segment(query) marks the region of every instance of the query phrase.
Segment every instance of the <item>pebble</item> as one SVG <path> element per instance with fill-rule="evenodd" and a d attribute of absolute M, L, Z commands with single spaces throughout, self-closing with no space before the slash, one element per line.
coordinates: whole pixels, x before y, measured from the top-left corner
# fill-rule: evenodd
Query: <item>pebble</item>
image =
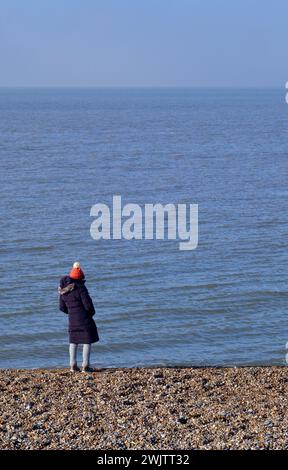
<path fill-rule="evenodd" d="M 183 417 L 179 417 L 178 420 L 179 423 L 182 424 L 186 424 L 188 420 L 186 419 L 188 418 Z"/>
<path fill-rule="evenodd" d="M 40 449 L 63 450 L 114 449 L 164 450 L 179 449 L 187 450 L 198 449 L 288 449 L 288 417 L 287 408 L 288 368 L 270 367 L 216 368 L 169 368 L 99 369 L 91 374 L 71 374 L 66 370 L 11 370 L 0 370 L 1 409 L 0 430 L 0 449 L 36 450 Z"/>
<path fill-rule="evenodd" d="M 25 409 L 28 410 L 32 409 L 32 408 L 34 404 L 33 402 L 30 402 L 26 404 Z"/>

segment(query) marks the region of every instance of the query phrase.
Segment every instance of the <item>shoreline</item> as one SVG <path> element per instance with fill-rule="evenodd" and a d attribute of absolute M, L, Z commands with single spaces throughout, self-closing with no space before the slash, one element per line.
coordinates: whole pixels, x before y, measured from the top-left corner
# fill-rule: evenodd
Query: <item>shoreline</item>
<path fill-rule="evenodd" d="M 136 449 L 144 450 L 239 449 L 288 449 L 288 422 L 287 411 L 288 373 L 287 366 L 257 366 L 221 367 L 180 367 L 98 368 L 93 374 L 71 373 L 66 369 L 0 369 L 1 410 L 0 421 L 0 449 L 92 449 L 113 450 Z"/>
<path fill-rule="evenodd" d="M 199 370 L 197 369 L 205 370 L 209 369 L 213 370 L 246 369 L 284 369 L 286 368 L 288 372 L 288 365 L 284 364 L 276 364 L 236 365 L 198 365 L 200 366 L 194 365 L 162 365 L 136 366 L 102 367 L 94 367 L 92 363 L 91 367 L 97 372 L 108 371 L 147 370 L 164 369 L 171 370 L 169 369 L 180 370 L 184 369 L 195 370 Z M 70 367 L 66 366 L 48 367 L 37 367 L 33 368 L 29 367 L 25 368 L 12 367 L 8 368 L 4 367 L 0 368 L 0 374 L 5 371 L 18 372 L 29 372 L 27 371 L 36 372 L 68 372 Z"/>

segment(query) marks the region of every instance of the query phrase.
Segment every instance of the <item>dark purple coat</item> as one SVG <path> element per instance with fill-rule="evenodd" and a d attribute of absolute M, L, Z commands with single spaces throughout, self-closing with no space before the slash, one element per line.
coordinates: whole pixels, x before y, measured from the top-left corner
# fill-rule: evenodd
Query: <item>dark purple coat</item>
<path fill-rule="evenodd" d="M 98 331 L 95 323 L 92 317 L 94 316 L 95 312 L 94 306 L 91 298 L 85 285 L 85 280 L 81 281 L 72 279 L 68 276 L 64 276 L 60 281 L 59 295 L 59 306 L 60 310 L 69 315 L 69 342 L 77 344 L 87 344 L 99 341 Z"/>

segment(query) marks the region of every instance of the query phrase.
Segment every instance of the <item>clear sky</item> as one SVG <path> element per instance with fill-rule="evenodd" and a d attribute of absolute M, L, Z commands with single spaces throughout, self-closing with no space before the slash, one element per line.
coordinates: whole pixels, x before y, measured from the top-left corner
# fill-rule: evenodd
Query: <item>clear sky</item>
<path fill-rule="evenodd" d="M 284 86 L 288 78 L 288 24 L 288 0 L 0 0 L 0 86 L 243 86 Z"/>

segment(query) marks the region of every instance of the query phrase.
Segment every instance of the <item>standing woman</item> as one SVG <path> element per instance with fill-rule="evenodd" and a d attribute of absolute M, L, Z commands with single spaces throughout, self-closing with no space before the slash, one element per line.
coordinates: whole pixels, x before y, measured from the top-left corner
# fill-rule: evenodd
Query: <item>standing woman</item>
<path fill-rule="evenodd" d="M 78 262 L 75 262 L 69 275 L 61 278 L 58 290 L 59 294 L 59 309 L 69 315 L 69 334 L 70 372 L 80 371 L 77 365 L 77 352 L 78 344 L 83 344 L 83 355 L 82 372 L 92 372 L 93 370 L 90 366 L 90 362 L 91 344 L 99 341 L 98 331 L 95 323 L 93 317 L 95 313 L 95 309 L 91 298 L 85 285 L 85 276 Z"/>

